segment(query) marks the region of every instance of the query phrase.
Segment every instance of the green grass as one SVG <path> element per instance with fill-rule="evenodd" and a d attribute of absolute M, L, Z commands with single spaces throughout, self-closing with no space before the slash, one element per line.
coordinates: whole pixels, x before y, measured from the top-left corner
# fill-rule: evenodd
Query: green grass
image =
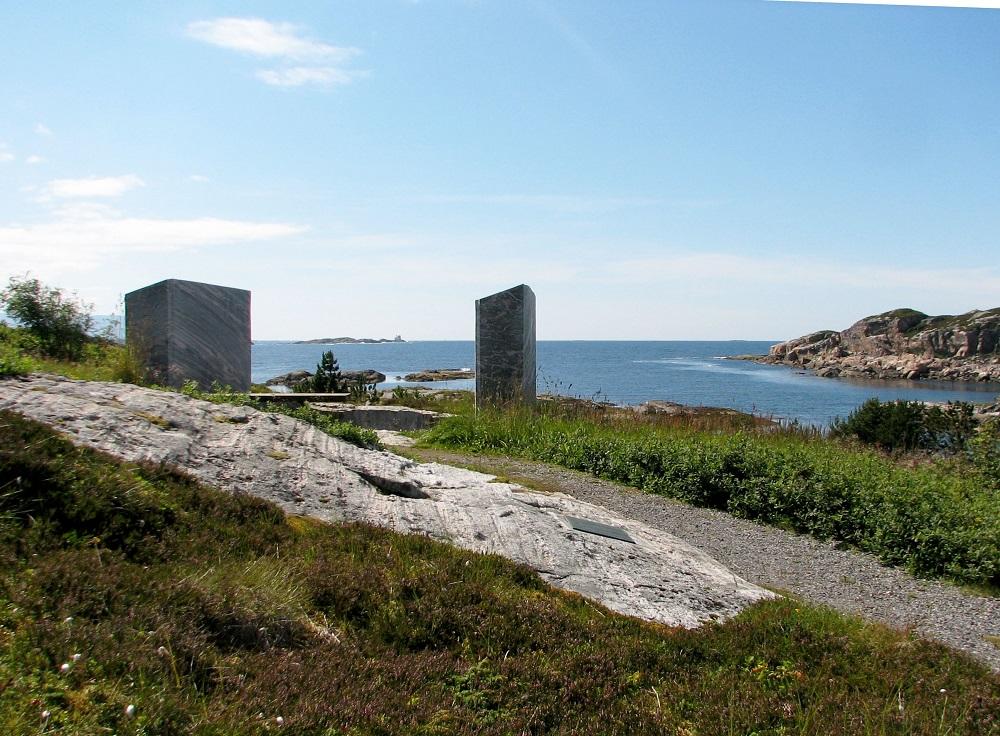
<path fill-rule="evenodd" d="M 52 373 L 80 380 L 138 382 L 141 376 L 141 370 L 135 357 L 127 347 L 96 338 L 84 346 L 81 359 L 76 361 L 55 359 L 42 354 L 36 340 L 27 331 L 0 324 L 0 377 L 38 372 Z"/>
<path fill-rule="evenodd" d="M 789 600 L 759 604 L 732 621 L 690 632 L 622 618 L 576 596 L 552 590 L 528 569 L 494 556 L 475 555 L 422 538 L 361 526 L 333 526 L 285 515 L 266 501 L 217 493 L 163 468 L 119 464 L 96 452 L 79 449 L 46 428 L 8 413 L 0 413 L 0 732 L 7 734 L 317 734 L 995 734 L 1000 732 L 1000 680 L 973 662 L 933 644 Z"/>
<path fill-rule="evenodd" d="M 468 413 L 441 422 L 424 436 L 424 444 L 473 452 L 505 454 L 557 464 L 666 496 L 827 539 L 839 540 L 922 575 L 947 577 L 965 583 L 1000 589 L 1000 493 L 990 480 L 959 462 L 904 466 L 879 453 L 796 432 L 711 431 L 679 425 L 649 425 L 621 416 L 551 416 L 546 412 L 517 411 Z"/>

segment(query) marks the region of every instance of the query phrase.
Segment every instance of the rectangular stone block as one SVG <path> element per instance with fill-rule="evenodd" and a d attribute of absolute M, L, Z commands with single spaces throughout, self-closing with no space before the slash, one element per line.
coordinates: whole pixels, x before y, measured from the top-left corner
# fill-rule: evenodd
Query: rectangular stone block
<path fill-rule="evenodd" d="M 506 405 L 514 403 L 533 404 L 536 399 L 536 363 L 535 296 L 531 288 L 523 284 L 476 301 L 476 401 L 479 408 L 494 405 Z"/>
<path fill-rule="evenodd" d="M 250 389 L 251 329 L 250 291 L 177 279 L 169 279 L 125 294 L 126 340 L 144 365 L 152 381 L 179 388 L 186 380 L 195 380 L 204 391 L 215 381 L 241 392 Z"/>

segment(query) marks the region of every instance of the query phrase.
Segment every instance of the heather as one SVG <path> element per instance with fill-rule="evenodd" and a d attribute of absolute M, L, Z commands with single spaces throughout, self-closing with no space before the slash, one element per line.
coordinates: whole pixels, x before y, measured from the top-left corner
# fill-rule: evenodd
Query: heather
<path fill-rule="evenodd" d="M 789 599 L 755 606 L 733 620 L 694 631 L 665 628 L 612 614 L 582 598 L 551 589 L 529 570 L 497 557 L 472 554 L 417 536 L 289 517 L 264 500 L 221 494 L 169 469 L 125 464 L 74 446 L 50 430 L 8 413 L 0 414 L 0 691 L 0 728 L 6 733 L 233 734 L 298 733 L 302 734 L 717 733 L 996 733 L 1000 682 L 980 666 L 939 646 Z"/>

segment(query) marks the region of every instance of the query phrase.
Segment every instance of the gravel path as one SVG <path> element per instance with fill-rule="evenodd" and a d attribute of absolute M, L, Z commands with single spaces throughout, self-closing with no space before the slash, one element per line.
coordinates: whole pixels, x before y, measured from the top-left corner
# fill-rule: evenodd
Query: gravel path
<path fill-rule="evenodd" d="M 910 628 L 918 634 L 964 651 L 1000 673 L 1000 648 L 985 638 L 1000 636 L 1000 599 L 973 595 L 946 583 L 919 579 L 899 569 L 887 567 L 870 555 L 735 517 L 723 512 L 699 508 L 559 467 L 506 457 L 480 456 L 411 447 L 404 452 L 419 459 L 466 466 L 544 490 L 561 492 L 671 533 L 707 553 L 750 582 L 896 628 Z"/>

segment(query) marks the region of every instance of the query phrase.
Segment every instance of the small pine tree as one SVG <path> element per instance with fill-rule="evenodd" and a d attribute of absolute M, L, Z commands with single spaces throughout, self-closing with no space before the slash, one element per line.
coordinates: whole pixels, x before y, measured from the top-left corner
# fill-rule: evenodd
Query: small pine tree
<path fill-rule="evenodd" d="M 317 366 L 316 372 L 312 379 L 312 390 L 316 393 L 335 393 L 343 390 L 343 382 L 338 363 L 332 351 L 325 351 L 322 356 L 320 362 Z"/>

